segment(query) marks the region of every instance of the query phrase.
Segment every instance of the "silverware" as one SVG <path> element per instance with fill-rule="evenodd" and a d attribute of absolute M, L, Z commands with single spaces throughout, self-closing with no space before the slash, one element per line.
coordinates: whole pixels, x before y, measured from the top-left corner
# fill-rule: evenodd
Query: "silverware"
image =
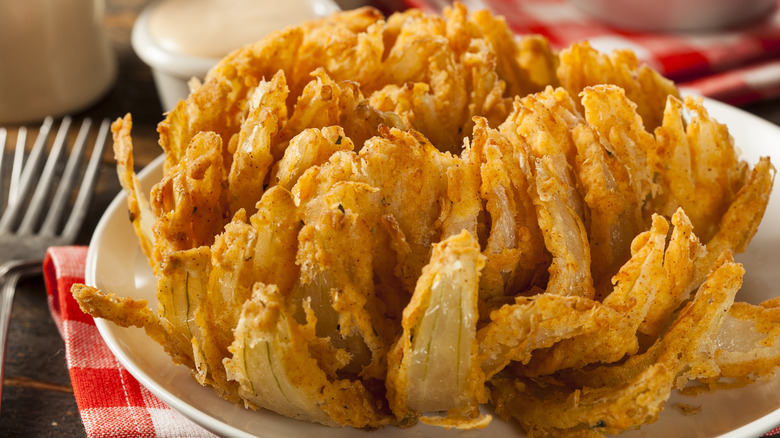
<path fill-rule="evenodd" d="M 0 206 L 4 206 L 0 222 L 0 382 L 3 376 L 7 334 L 15 289 L 19 278 L 42 272 L 42 261 L 49 246 L 69 245 L 74 242 L 85 217 L 89 201 L 92 195 L 109 129 L 109 120 L 102 120 L 89 160 L 81 178 L 80 188 L 74 198 L 74 184 L 82 168 L 82 163 L 92 123 L 90 119 L 85 119 L 82 123 L 70 154 L 63 168 L 64 157 L 67 147 L 71 117 L 66 117 L 62 119 L 44 165 L 43 160 L 47 153 L 48 140 L 54 120 L 50 117 L 44 120 L 29 155 L 25 158 L 27 132 L 25 127 L 19 129 L 11 174 L 7 183 L 4 173 L 4 163 L 7 131 L 0 127 Z M 0 401 L 2 397 L 2 388 L 0 384 Z"/>

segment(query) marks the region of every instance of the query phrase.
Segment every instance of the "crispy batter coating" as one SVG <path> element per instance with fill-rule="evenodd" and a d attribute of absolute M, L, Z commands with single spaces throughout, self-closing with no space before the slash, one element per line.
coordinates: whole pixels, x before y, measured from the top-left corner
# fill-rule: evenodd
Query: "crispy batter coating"
<path fill-rule="evenodd" d="M 155 220 L 147 198 L 143 192 L 139 181 L 134 171 L 133 146 L 131 135 L 132 125 L 132 116 L 128 113 L 124 118 L 120 118 L 112 123 L 111 128 L 113 136 L 115 160 L 117 161 L 117 171 L 120 183 L 128 197 L 127 205 L 129 216 L 139 240 L 140 246 L 152 265 L 154 265 L 153 254 L 155 247 L 153 227 Z"/>
<path fill-rule="evenodd" d="M 616 50 L 609 54 L 600 53 L 591 47 L 587 41 L 574 44 L 561 52 L 557 75 L 561 85 L 572 95 L 576 95 L 588 87 L 603 84 L 614 84 L 625 90 L 626 96 L 637 105 L 637 112 L 641 118 L 644 126 L 650 131 L 661 125 L 664 107 L 669 96 L 679 97 L 679 92 L 672 81 L 665 78 L 647 65 L 640 65 L 636 56 L 631 50 Z"/>
<path fill-rule="evenodd" d="M 124 326 L 141 326 L 199 381 L 233 402 L 331 426 L 373 428 L 422 422 L 447 428 L 478 429 L 492 421 L 478 407 L 491 402 L 499 417 L 518 422 L 530 436 L 595 436 L 616 433 L 656 420 L 672 390 L 692 379 L 711 384 L 722 378 L 758 378 L 771 374 L 780 363 L 780 304 L 775 299 L 758 305 L 733 302 L 744 271 L 730 256 L 745 251 L 764 214 L 777 172 L 767 157 L 753 164 L 741 160 L 726 127 L 709 116 L 700 99 L 680 99 L 675 86 L 624 50 L 603 55 L 581 42 L 557 54 L 541 36 L 514 36 L 502 18 L 455 3 L 439 17 L 412 10 L 385 17 L 372 8 L 352 10 L 278 31 L 225 57 L 159 125 L 160 144 L 166 154 L 163 178 L 146 194 L 134 174 L 130 114 L 112 125 L 118 176 L 127 194 L 131 221 L 157 278 L 157 308 L 80 284 L 72 292 L 85 311 Z"/>
<path fill-rule="evenodd" d="M 712 336 L 717 333 L 740 285 L 744 270 L 726 255 L 693 299 L 681 312 L 668 332 L 645 353 L 632 356 L 624 363 L 615 365 L 606 364 L 587 371 L 569 386 L 549 379 L 546 383 L 522 378 L 514 379 L 504 376 L 493 381 L 491 395 L 498 415 L 503 417 L 512 416 L 527 428 L 530 436 L 577 436 L 585 429 L 594 434 L 614 434 L 656 419 L 672 389 L 690 378 L 709 377 L 712 370 L 709 348 Z"/>

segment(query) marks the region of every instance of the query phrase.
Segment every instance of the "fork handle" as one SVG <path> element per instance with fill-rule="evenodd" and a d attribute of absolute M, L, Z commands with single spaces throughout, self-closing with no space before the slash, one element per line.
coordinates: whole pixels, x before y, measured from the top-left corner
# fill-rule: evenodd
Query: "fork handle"
<path fill-rule="evenodd" d="M 27 261 L 11 261 L 0 266 L 0 279 L 3 283 L 0 287 L 0 405 L 1 407 L 3 382 L 4 374 L 5 358 L 7 343 L 7 337 L 16 286 L 19 280 L 23 277 L 42 272 L 42 262 L 39 260 L 29 260 Z"/>

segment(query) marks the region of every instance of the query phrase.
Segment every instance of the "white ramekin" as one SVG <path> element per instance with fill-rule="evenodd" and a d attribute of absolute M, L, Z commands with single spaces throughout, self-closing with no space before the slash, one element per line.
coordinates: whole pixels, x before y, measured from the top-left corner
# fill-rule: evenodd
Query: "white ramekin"
<path fill-rule="evenodd" d="M 149 27 L 150 17 L 156 7 L 162 1 L 154 1 L 143 10 L 137 19 L 132 30 L 131 41 L 133 49 L 143 62 L 150 66 L 163 110 L 167 112 L 173 109 L 180 100 L 186 98 L 190 91 L 188 84 L 192 78 L 202 80 L 210 69 L 218 62 L 220 58 L 202 57 L 174 52 L 163 47 L 155 38 Z M 318 15 L 325 16 L 340 9 L 332 0 L 310 0 L 313 4 L 313 9 Z"/>

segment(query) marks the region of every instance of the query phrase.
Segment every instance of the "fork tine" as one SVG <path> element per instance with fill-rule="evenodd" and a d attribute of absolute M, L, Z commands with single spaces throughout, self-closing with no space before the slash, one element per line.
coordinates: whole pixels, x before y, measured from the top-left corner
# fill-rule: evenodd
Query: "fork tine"
<path fill-rule="evenodd" d="M 47 160 L 41 174 L 35 190 L 17 231 L 20 234 L 29 234 L 33 233 L 36 225 L 46 201 L 51 188 L 56 166 L 60 159 L 67 137 L 71 122 L 71 118 L 67 116 L 62 120 Z"/>
<path fill-rule="evenodd" d="M 42 157 L 53 121 L 52 117 L 47 117 L 44 121 L 40 129 L 33 148 L 21 173 L 19 180 L 18 189 L 11 192 L 14 196 L 13 201 L 4 212 L 0 220 L 0 232 L 6 232 L 10 231 L 23 207 L 24 201 L 32 187 L 31 183 L 33 178 L 38 171 Z M 14 169 L 18 169 L 17 162 L 21 165 L 20 153 L 15 158 Z M 17 143 L 17 152 L 20 152 L 18 147 Z"/>
<path fill-rule="evenodd" d="M 97 136 L 96 141 L 75 202 L 70 215 L 61 235 L 63 241 L 74 242 L 86 214 L 87 204 L 91 198 L 99 171 L 104 149 L 110 126 L 110 119 L 103 119 Z"/>
<path fill-rule="evenodd" d="M 18 193 L 26 147 L 27 139 L 27 128 L 23 126 L 19 130 L 17 137 L 16 147 L 14 157 L 13 167 L 9 186 L 8 199 L 8 205 L 15 204 Z"/>
<path fill-rule="evenodd" d="M 19 175 L 18 182 L 18 189 L 16 192 L 16 200 L 20 202 L 26 198 L 33 186 L 32 181 L 34 175 L 38 174 L 42 159 L 46 149 L 46 144 L 50 135 L 53 122 L 53 117 L 47 117 L 40 128 L 32 148 L 25 164 L 21 167 L 24 155 L 24 153 L 19 154 L 20 167 L 21 171 L 16 171 Z M 17 145 L 18 148 L 23 148 L 25 145 Z"/>
<path fill-rule="evenodd" d="M 90 130 L 92 123 L 91 119 L 85 118 L 82 123 L 62 176 L 45 220 L 41 227 L 40 234 L 49 237 L 56 235 L 57 229 L 62 213 L 67 201 L 69 200 L 76 173 L 81 163 L 88 134 Z"/>

